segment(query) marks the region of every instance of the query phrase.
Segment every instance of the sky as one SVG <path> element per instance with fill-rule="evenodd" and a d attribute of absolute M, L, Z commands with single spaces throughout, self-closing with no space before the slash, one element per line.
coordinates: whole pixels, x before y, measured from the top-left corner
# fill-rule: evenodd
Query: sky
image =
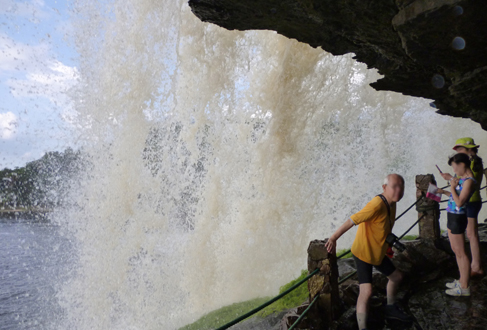
<path fill-rule="evenodd" d="M 29 0 L 25 1 L 7 0 L 0 0 L 0 169 L 24 166 L 27 162 L 40 158 L 47 151 L 62 151 L 69 147 L 76 147 L 72 137 L 74 126 L 74 108 L 69 95 L 70 89 L 76 84 L 79 75 L 77 67 L 78 55 L 75 49 L 73 28 L 70 22 L 71 13 L 67 1 Z"/>

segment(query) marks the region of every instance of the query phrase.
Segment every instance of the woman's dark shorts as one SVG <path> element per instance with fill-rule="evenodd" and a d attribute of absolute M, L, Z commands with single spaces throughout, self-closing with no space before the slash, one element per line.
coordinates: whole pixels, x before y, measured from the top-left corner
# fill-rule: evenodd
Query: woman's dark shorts
<path fill-rule="evenodd" d="M 467 217 L 470 218 L 477 218 L 480 211 L 482 207 L 482 203 L 481 201 L 477 201 L 475 202 L 468 202 L 467 207 L 466 205 Z"/>
<path fill-rule="evenodd" d="M 386 255 L 383 259 L 382 263 L 378 266 L 374 266 L 359 259 L 354 255 L 353 256 L 356 265 L 359 282 L 359 284 L 372 283 L 372 267 L 374 267 L 380 272 L 386 276 L 391 275 L 396 269 L 394 265 L 390 259 Z"/>
<path fill-rule="evenodd" d="M 465 214 L 461 214 L 447 213 L 447 228 L 450 229 L 451 233 L 454 234 L 463 234 L 465 231 L 467 227 L 468 223 L 467 215 Z"/>

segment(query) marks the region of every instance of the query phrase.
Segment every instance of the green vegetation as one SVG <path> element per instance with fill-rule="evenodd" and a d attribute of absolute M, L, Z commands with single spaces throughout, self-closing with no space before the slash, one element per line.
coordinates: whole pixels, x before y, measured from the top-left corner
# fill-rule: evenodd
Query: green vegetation
<path fill-rule="evenodd" d="M 205 315 L 195 322 L 179 329 L 181 330 L 205 330 L 214 329 L 223 325 L 246 313 L 271 299 L 269 296 L 264 298 L 259 298 L 226 306 L 219 309 L 211 312 Z"/>
<path fill-rule="evenodd" d="M 16 168 L 15 170 L 5 169 L 0 171 L 0 205 L 2 209 L 6 207 L 18 209 L 31 204 L 29 196 L 33 194 L 36 189 L 35 180 L 32 179 L 34 171 L 31 166 L 20 168 Z"/>
<path fill-rule="evenodd" d="M 87 163 L 82 160 L 81 151 L 74 152 L 71 148 L 63 152 L 48 152 L 40 159 L 27 163 L 24 167 L 12 169 L 6 168 L 0 171 L 0 210 L 30 210 L 51 209 L 64 203 L 65 193 L 70 189 L 74 179 L 81 169 L 86 168 Z"/>
<path fill-rule="evenodd" d="M 259 306 L 272 298 L 268 297 L 266 298 L 259 298 L 226 306 L 211 312 L 205 315 L 195 322 L 179 329 L 180 330 L 199 330 L 214 329 L 223 325 Z M 266 317 L 274 313 L 295 307 L 300 305 L 308 299 L 309 293 L 306 281 L 296 289 L 277 301 L 263 309 L 255 315 L 262 317 Z M 279 294 L 285 291 L 298 282 L 305 278 L 308 274 L 307 270 L 302 270 L 300 276 L 280 288 Z M 407 240 L 413 240 L 417 239 L 418 235 L 407 235 L 402 239 Z M 342 249 L 337 251 L 337 255 L 341 255 L 350 249 Z M 351 258 L 353 253 L 349 252 L 342 258 Z"/>
<path fill-rule="evenodd" d="M 351 249 L 339 249 L 341 250 L 337 250 L 336 254 L 337 256 L 341 256 L 344 253 L 350 250 Z M 349 252 L 342 257 L 343 258 L 350 258 L 352 257 L 352 253 L 350 252 Z"/>
<path fill-rule="evenodd" d="M 267 297 L 263 298 L 259 298 L 226 306 L 211 312 L 205 315 L 195 322 L 179 329 L 180 330 L 199 330 L 214 329 L 227 323 L 257 307 L 271 299 L 273 297 Z M 306 282 L 279 300 L 268 306 L 256 314 L 258 316 L 265 317 L 276 312 L 295 307 L 300 305 L 307 299 L 309 294 Z M 307 276 L 308 274 L 306 270 L 302 270 L 301 275 L 297 278 L 281 287 L 278 293 L 281 293 L 288 289 Z"/>
<path fill-rule="evenodd" d="M 308 299 L 309 293 L 306 281 L 300 286 L 277 301 L 272 304 L 268 306 L 258 313 L 259 316 L 265 317 L 276 312 L 291 308 L 298 306 Z M 287 290 L 298 282 L 305 278 L 308 274 L 307 270 L 302 270 L 301 275 L 297 278 L 281 287 L 279 291 L 279 294 Z"/>
<path fill-rule="evenodd" d="M 414 240 L 418 238 L 418 235 L 407 235 L 403 237 L 402 240 Z"/>

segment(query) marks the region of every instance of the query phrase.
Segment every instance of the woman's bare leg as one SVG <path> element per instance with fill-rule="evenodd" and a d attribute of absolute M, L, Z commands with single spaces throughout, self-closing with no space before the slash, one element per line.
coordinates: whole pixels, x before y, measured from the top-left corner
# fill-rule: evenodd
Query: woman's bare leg
<path fill-rule="evenodd" d="M 450 230 L 448 230 L 448 233 L 452 249 L 456 256 L 457 264 L 459 268 L 460 276 L 459 282 L 462 288 L 464 289 L 468 288 L 469 284 L 470 276 L 470 261 L 467 256 L 465 252 L 465 238 L 464 234 L 452 234 Z"/>
<path fill-rule="evenodd" d="M 466 232 L 470 242 L 470 247 L 472 256 L 471 269 L 472 272 L 483 273 L 481 262 L 480 250 L 478 232 L 478 222 L 476 218 L 468 218 L 468 224 Z"/>

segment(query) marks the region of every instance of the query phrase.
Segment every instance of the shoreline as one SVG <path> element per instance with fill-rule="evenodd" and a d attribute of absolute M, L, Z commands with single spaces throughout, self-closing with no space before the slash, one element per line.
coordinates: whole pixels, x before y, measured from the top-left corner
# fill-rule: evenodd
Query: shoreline
<path fill-rule="evenodd" d="M 49 222 L 48 215 L 54 210 L 48 209 L 21 209 L 6 209 L 0 210 L 0 220 L 12 220 L 16 221 L 23 220 L 27 220 L 37 222 Z"/>

